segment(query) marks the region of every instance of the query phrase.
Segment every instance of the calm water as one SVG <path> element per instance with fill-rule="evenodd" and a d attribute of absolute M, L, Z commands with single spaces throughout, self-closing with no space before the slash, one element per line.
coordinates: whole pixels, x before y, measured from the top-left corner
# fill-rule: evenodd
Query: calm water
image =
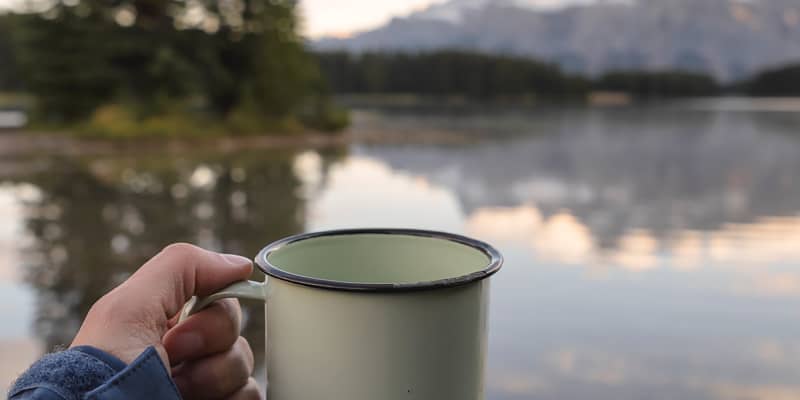
<path fill-rule="evenodd" d="M 240 153 L 118 154 L 72 158 L 53 156 L 15 156 L 0 161 L 0 344 L 0 387 L 44 350 L 69 342 L 90 304 L 170 241 L 189 241 L 213 249 L 252 255 L 266 242 L 297 232 L 354 226 L 404 226 L 461 232 L 493 243 L 506 255 L 506 268 L 493 278 L 487 399 L 800 399 L 800 103 L 788 101 L 719 100 L 627 109 L 543 109 L 523 111 L 429 110 L 359 111 L 354 131 L 357 137 L 371 137 L 343 149 L 254 151 Z M 244 331 L 258 355 L 263 352 L 263 315 L 252 307 Z M 415 140 L 375 142 L 374 137 L 408 135 Z"/>

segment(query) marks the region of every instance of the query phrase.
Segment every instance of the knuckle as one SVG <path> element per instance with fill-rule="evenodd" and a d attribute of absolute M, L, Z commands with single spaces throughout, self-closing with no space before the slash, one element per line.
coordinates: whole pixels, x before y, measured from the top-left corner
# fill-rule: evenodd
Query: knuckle
<path fill-rule="evenodd" d="M 251 374 L 252 370 L 250 366 L 249 344 L 244 341 L 244 347 L 239 346 L 239 351 L 235 351 L 233 357 L 232 366 L 235 371 L 240 384 L 244 386 Z M 243 342 L 237 341 L 237 344 Z"/>
<path fill-rule="evenodd" d="M 246 338 L 240 335 L 236 342 L 236 346 L 242 354 L 244 360 L 248 375 L 252 374 L 254 367 L 255 360 L 254 359 L 254 354 L 250 345 Z"/>
<path fill-rule="evenodd" d="M 252 370 L 251 370 L 249 361 L 246 352 L 239 351 L 235 353 L 234 359 L 231 364 L 231 370 L 234 371 L 231 378 L 234 382 L 234 386 L 242 386 L 246 385 L 251 375 Z"/>
<path fill-rule="evenodd" d="M 96 314 L 105 315 L 110 313 L 113 310 L 115 301 L 116 300 L 112 293 L 107 293 L 98 299 L 91 307 L 89 311 L 89 315 Z"/>
<path fill-rule="evenodd" d="M 177 243 L 173 243 L 166 246 L 162 249 L 161 253 L 168 255 L 179 257 L 184 257 L 189 256 L 196 253 L 200 248 L 188 243 L 179 242 Z"/>

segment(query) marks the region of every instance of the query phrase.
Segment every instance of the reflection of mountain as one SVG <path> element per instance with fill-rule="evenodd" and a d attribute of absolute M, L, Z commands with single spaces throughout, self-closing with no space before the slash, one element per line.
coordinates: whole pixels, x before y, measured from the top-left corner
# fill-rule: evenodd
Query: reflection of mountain
<path fill-rule="evenodd" d="M 659 236 L 667 236 L 679 230 L 713 230 L 730 223 L 747 222 L 766 216 L 794 216 L 800 211 L 800 140 L 793 129 L 799 118 L 775 114 L 713 113 L 675 109 L 652 112 L 646 110 L 540 112 L 531 116 L 528 131 L 520 131 L 518 135 L 480 142 L 480 146 L 393 146 L 367 145 L 358 147 L 360 153 L 383 160 L 394 168 L 425 176 L 434 183 L 448 188 L 457 194 L 468 214 L 480 207 L 511 206 L 532 203 L 547 217 L 565 208 L 588 226 L 604 247 L 613 245 L 622 233 L 634 229 L 646 229 Z M 487 127 L 486 118 L 461 116 L 459 124 L 469 124 L 471 118 Z M 417 123 L 422 127 L 429 123 L 440 124 L 436 118 L 429 117 Z M 393 127 L 395 117 L 387 117 L 382 123 Z"/>

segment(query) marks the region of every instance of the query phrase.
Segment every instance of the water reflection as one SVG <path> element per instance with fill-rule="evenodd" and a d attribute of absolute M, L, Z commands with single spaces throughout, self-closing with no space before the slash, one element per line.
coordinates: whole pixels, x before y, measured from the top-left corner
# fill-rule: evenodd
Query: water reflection
<path fill-rule="evenodd" d="M 40 343 L 29 335 L 29 328 L 33 321 L 35 294 L 30 290 L 20 284 L 22 278 L 19 266 L 21 259 L 19 244 L 29 239 L 25 232 L 22 208 L 19 203 L 19 199 L 30 198 L 38 193 L 32 186 L 25 184 L 0 184 L 0 221 L 4 221 L 0 226 L 0 313 L 7 322 L 0 327 L 0 354 L 3 354 L 3 360 L 0 364 L 0 382 L 7 382 L 18 373 L 19 369 L 32 362 L 42 351 Z"/>
<path fill-rule="evenodd" d="M 458 200 L 449 190 L 431 185 L 425 178 L 395 172 L 385 164 L 378 160 L 360 157 L 353 157 L 331 166 L 327 184 L 309 204 L 308 230 L 315 230 L 359 226 L 381 226 L 427 228 L 451 231 L 463 231 L 463 217 Z"/>
<path fill-rule="evenodd" d="M 0 244 L 22 250 L 19 259 L 3 259 L 2 274 L 21 273 L 36 299 L 35 310 L 27 310 L 34 322 L 33 330 L 43 349 L 51 349 L 69 343 L 86 313 L 96 299 L 129 276 L 134 270 L 166 244 L 177 241 L 197 243 L 207 248 L 242 254 L 255 254 L 265 243 L 303 230 L 305 215 L 304 203 L 298 195 L 300 184 L 293 171 L 294 154 L 286 152 L 262 152 L 229 156 L 195 154 L 190 157 L 123 155 L 85 159 L 48 159 L 49 167 L 41 172 L 37 170 L 14 179 L 25 184 L 17 185 L 15 208 L 3 209 L 22 221 L 32 241 L 21 245 L 17 242 L 25 235 L 2 235 L 18 241 Z M 248 307 L 245 334 L 250 338 L 256 354 L 263 354 L 263 313 L 257 304 Z M 26 319 L 4 312 L 20 330 L 12 338 L 27 337 Z M 16 288 L 24 287 L 14 280 L 2 279 Z M 337 158 L 337 153 L 333 152 L 319 158 Z M 24 299 L 20 298 L 5 304 L 18 304 Z M 5 257 L 11 257 L 16 253 L 10 250 Z"/>
<path fill-rule="evenodd" d="M 795 348 L 800 329 L 798 285 L 800 276 L 800 182 L 796 177 L 800 167 L 800 115 L 743 109 L 707 112 L 678 104 L 672 107 L 611 110 L 543 110 L 527 117 L 512 112 L 492 127 L 485 115 L 384 115 L 383 125 L 408 130 L 442 129 L 452 119 L 456 130 L 475 121 L 480 128 L 467 131 L 477 143 L 449 146 L 364 144 L 355 148 L 354 155 L 388 166 L 395 175 L 417 177 L 433 188 L 455 194 L 466 232 L 498 244 L 507 257 L 506 271 L 495 278 L 489 376 L 489 399 L 641 399 L 763 399 L 800 397 L 800 359 L 775 355 Z M 391 212 L 415 223 L 425 223 L 414 208 L 394 207 Z"/>
<path fill-rule="evenodd" d="M 0 193 L 4 220 L 17 221 L 0 229 L 0 245 L 4 251 L 0 272 L 0 283 L 27 294 L 33 315 L 12 317 L 17 327 L 35 320 L 34 333 L 43 349 L 68 342 L 91 303 L 169 241 L 191 241 L 210 248 L 252 255 L 269 240 L 305 230 L 363 226 L 406 226 L 462 232 L 495 243 L 507 257 L 506 267 L 493 283 L 487 399 L 767 399 L 800 398 L 800 317 L 800 148 L 800 114 L 747 109 L 724 104 L 679 104 L 642 109 L 505 111 L 442 113 L 359 113 L 354 135 L 366 138 L 343 151 L 300 150 L 233 154 L 119 154 L 98 157 L 3 160 L 15 171 Z M 376 142 L 374 137 L 401 132 L 436 135 L 454 133 L 468 138 L 444 143 Z M 258 308 L 251 307 L 245 332 L 259 357 L 263 352 L 263 318 Z M 18 329 L 5 341 L 0 327 L 0 346 L 24 340 Z"/>
<path fill-rule="evenodd" d="M 611 268 L 616 267 L 634 271 L 645 271 L 656 268 L 694 269 L 724 266 L 728 268 L 749 268 L 762 269 L 766 266 L 800 259 L 800 217 L 772 217 L 759 219 L 749 224 L 726 224 L 717 230 L 709 232 L 687 230 L 673 233 L 661 240 L 648 230 L 633 228 L 617 238 L 614 247 L 605 249 L 600 248 L 589 227 L 573 216 L 564 212 L 553 215 L 545 219 L 536 207 L 528 205 L 514 208 L 479 208 L 467 218 L 467 231 L 473 235 L 506 242 L 517 242 L 528 246 L 538 258 L 568 264 L 577 264 L 587 267 Z M 800 294 L 797 290 L 799 281 L 791 274 L 782 274 L 773 278 L 771 286 L 769 279 L 761 281 L 772 287 L 768 292 L 788 294 Z M 756 279 L 754 288 L 762 287 Z"/>
<path fill-rule="evenodd" d="M 354 153 L 381 160 L 396 170 L 420 177 L 455 194 L 466 214 L 479 216 L 487 208 L 508 208 L 513 209 L 531 206 L 532 210 L 522 210 L 524 217 L 556 223 L 556 229 L 572 230 L 573 221 L 589 230 L 601 249 L 617 247 L 622 237 L 634 230 L 644 230 L 661 242 L 680 232 L 728 230 L 730 224 L 752 224 L 760 218 L 789 217 L 788 225 L 800 210 L 800 156 L 800 139 L 795 128 L 800 125 L 800 114 L 783 114 L 707 113 L 674 106 L 674 108 L 542 112 L 529 117 L 533 123 L 499 139 L 479 139 L 481 144 L 449 147 L 363 145 Z M 764 129 L 758 120 L 791 119 L 793 129 Z M 574 239 L 582 243 L 580 228 L 575 227 Z"/>

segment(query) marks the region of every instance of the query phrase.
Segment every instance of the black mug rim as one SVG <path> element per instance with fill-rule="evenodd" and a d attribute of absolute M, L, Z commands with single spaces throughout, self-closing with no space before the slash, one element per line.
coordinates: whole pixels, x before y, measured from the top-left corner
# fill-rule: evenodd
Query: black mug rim
<path fill-rule="evenodd" d="M 392 228 L 361 228 L 357 229 L 343 229 L 322 231 L 306 233 L 290 236 L 267 245 L 257 254 L 254 261 L 256 266 L 266 275 L 286 281 L 306 286 L 325 289 L 361 292 L 396 292 L 426 290 L 446 288 L 460 286 L 485 279 L 498 271 L 503 263 L 503 257 L 496 249 L 487 243 L 464 236 L 451 233 L 428 230 Z M 366 283 L 330 280 L 317 278 L 296 274 L 283 270 L 269 262 L 268 255 L 290 244 L 310 239 L 331 236 L 355 235 L 356 234 L 375 234 L 415 236 L 446 240 L 470 247 L 479 251 L 488 257 L 488 262 L 486 267 L 478 271 L 456 277 L 437 280 L 411 283 Z"/>

